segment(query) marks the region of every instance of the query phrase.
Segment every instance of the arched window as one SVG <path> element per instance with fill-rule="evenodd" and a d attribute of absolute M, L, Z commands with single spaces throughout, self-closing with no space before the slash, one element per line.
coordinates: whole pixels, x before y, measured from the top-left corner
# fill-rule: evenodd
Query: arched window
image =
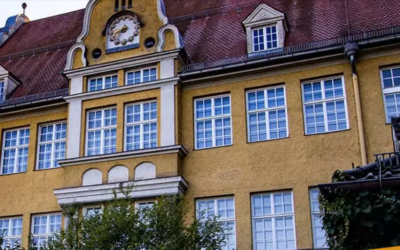
<path fill-rule="evenodd" d="M 146 163 L 142 163 L 138 165 L 135 169 L 135 180 L 151 179 L 156 178 L 156 167 L 154 164 L 147 162 Z"/>
<path fill-rule="evenodd" d="M 108 183 L 109 183 L 125 182 L 129 180 L 129 169 L 124 166 L 114 166 L 108 173 Z"/>
<path fill-rule="evenodd" d="M 102 184 L 102 173 L 100 170 L 96 169 L 90 169 L 83 174 L 82 181 L 82 186 L 85 186 Z"/>

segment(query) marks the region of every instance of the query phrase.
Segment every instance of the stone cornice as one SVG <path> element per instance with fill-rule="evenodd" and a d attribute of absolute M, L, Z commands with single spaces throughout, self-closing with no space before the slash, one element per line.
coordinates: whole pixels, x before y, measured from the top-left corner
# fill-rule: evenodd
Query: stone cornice
<path fill-rule="evenodd" d="M 78 158 L 66 159 L 58 161 L 58 164 L 63 167 L 66 167 L 86 164 L 102 162 L 106 162 L 116 160 L 129 159 L 141 157 L 169 154 L 175 153 L 180 155 L 181 157 L 185 157 L 189 152 L 181 145 L 175 145 L 173 146 L 168 146 L 149 149 L 136 150 L 103 155 L 91 156 L 80 157 Z"/>
<path fill-rule="evenodd" d="M 60 205 L 83 204 L 96 203 L 113 200 L 115 198 L 122 199 L 127 197 L 121 192 L 121 188 L 128 188 L 132 187 L 132 191 L 128 195 L 129 198 L 136 199 L 158 197 L 164 195 L 183 195 L 188 187 L 187 181 L 182 176 L 175 176 L 169 177 L 134 181 L 119 183 L 103 184 L 90 186 L 86 186 L 58 189 L 53 191 Z"/>

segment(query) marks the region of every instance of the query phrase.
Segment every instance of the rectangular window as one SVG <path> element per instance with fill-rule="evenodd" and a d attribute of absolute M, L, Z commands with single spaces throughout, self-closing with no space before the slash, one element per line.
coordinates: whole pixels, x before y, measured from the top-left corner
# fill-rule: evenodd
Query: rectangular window
<path fill-rule="evenodd" d="M 323 225 L 322 223 L 321 216 L 320 207 L 318 199 L 319 191 L 318 189 L 313 189 L 310 191 L 311 216 L 312 220 L 313 240 L 314 242 L 314 248 L 327 248 L 325 232 L 323 229 Z"/>
<path fill-rule="evenodd" d="M 87 121 L 87 146 L 86 155 L 89 156 L 95 155 L 115 153 L 116 151 L 116 135 L 117 113 L 117 108 L 109 108 L 107 109 L 97 110 L 88 112 Z"/>
<path fill-rule="evenodd" d="M 3 236 L 4 241 L 2 245 L 0 245 L 0 248 L 5 249 L 6 245 L 10 245 L 12 249 L 16 244 L 18 242 L 20 246 L 21 244 L 22 228 L 22 218 L 9 218 L 5 219 L 0 219 L 0 235 L 4 235 Z"/>
<path fill-rule="evenodd" d="M 247 102 L 248 124 L 248 134 L 249 142 L 263 141 L 288 137 L 287 113 L 285 93 L 285 88 L 282 86 L 265 89 L 253 90 L 247 92 Z"/>
<path fill-rule="evenodd" d="M 30 130 L 31 129 L 27 128 L 5 131 L 3 135 L 3 149 L 2 154 L 3 152 L 2 170 L 1 174 L 7 174 L 18 173 L 27 171 L 27 166 L 29 143 Z"/>
<path fill-rule="evenodd" d="M 0 103 L 5 101 L 5 84 L 3 80 L 0 80 Z"/>
<path fill-rule="evenodd" d="M 253 51 L 256 52 L 268 50 L 276 48 L 278 48 L 277 30 L 277 26 L 269 26 L 267 27 L 260 28 L 256 29 L 253 29 Z"/>
<path fill-rule="evenodd" d="M 152 208 L 154 206 L 155 202 L 156 201 L 144 201 L 140 202 L 136 202 L 136 207 L 139 209 Z"/>
<path fill-rule="evenodd" d="M 105 89 L 114 88 L 118 86 L 118 77 L 117 75 L 113 75 L 111 76 L 107 76 L 91 79 L 89 81 L 88 91 L 90 92 Z"/>
<path fill-rule="evenodd" d="M 126 151 L 142 149 L 153 148 L 157 148 L 157 101 L 152 101 L 154 102 L 149 102 L 130 104 L 126 106 L 125 131 L 125 149 Z"/>
<path fill-rule="evenodd" d="M 95 215 L 103 213 L 102 212 L 102 207 L 98 206 L 99 207 L 84 207 L 82 213 L 83 211 L 83 216 L 86 220 L 87 219 Z"/>
<path fill-rule="evenodd" d="M 40 126 L 39 130 L 38 155 L 38 160 L 37 169 L 48 169 L 52 168 L 59 167 L 57 160 L 65 159 L 66 137 L 67 124 L 64 122 L 53 124 Z"/>
<path fill-rule="evenodd" d="M 226 227 L 228 236 L 226 241 L 222 248 L 224 250 L 229 250 L 236 249 L 236 237 L 235 214 L 235 206 L 233 197 L 225 197 L 227 198 L 204 199 L 196 201 L 196 207 L 197 213 L 198 218 L 208 218 L 213 219 L 214 217 L 218 217 L 218 221 L 222 223 Z"/>
<path fill-rule="evenodd" d="M 157 68 L 155 67 L 153 68 L 143 69 L 131 72 L 127 72 L 126 77 L 126 85 L 131 85 L 136 84 L 153 81 L 157 80 Z"/>
<path fill-rule="evenodd" d="M 381 78 L 383 91 L 385 108 L 386 114 L 386 122 L 389 123 L 391 122 L 391 117 L 400 117 L 400 66 L 396 66 L 398 67 L 385 69 L 381 70 Z"/>
<path fill-rule="evenodd" d="M 34 246 L 37 247 L 43 246 L 47 240 L 51 238 L 54 234 L 59 232 L 61 228 L 61 218 L 62 218 L 61 214 L 50 214 L 48 215 L 41 215 L 33 216 L 32 230 L 32 234 L 34 242 Z"/>
<path fill-rule="evenodd" d="M 296 249 L 294 222 L 293 198 L 291 192 L 282 192 L 284 193 L 262 194 L 252 195 L 252 213 L 253 235 L 253 244 L 255 250 L 284 249 Z"/>
<path fill-rule="evenodd" d="M 204 98 L 195 100 L 195 137 L 196 149 L 200 149 L 231 145 L 232 143 L 232 133 L 231 104 L 230 95 L 225 95 L 223 96 Z"/>
<path fill-rule="evenodd" d="M 343 77 L 339 77 L 335 78 L 332 78 L 320 80 L 316 80 L 312 82 L 302 83 L 303 94 L 304 114 L 306 134 L 314 134 L 337 131 L 344 130 L 349 128 L 344 82 Z"/>

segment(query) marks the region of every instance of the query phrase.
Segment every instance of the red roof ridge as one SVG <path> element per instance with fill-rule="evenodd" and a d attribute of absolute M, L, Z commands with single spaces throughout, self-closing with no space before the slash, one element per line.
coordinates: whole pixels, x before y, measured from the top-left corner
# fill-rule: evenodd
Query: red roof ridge
<path fill-rule="evenodd" d="M 70 14 L 81 11 L 83 11 L 86 9 L 78 9 L 80 10 L 76 10 L 63 13 L 51 16 L 49 16 L 33 20 L 29 22 L 25 23 L 26 24 L 35 23 L 33 22 L 42 21 L 48 19 L 49 19 L 61 16 Z"/>
<path fill-rule="evenodd" d="M 64 41 L 64 42 L 47 45 L 46 46 L 36 47 L 32 49 L 27 50 L 9 54 L 3 55 L 0 56 L 0 63 L 6 61 L 11 61 L 11 60 L 23 57 L 38 55 L 39 54 L 57 50 L 63 48 L 70 47 L 75 44 L 76 40 L 77 39 L 72 39 L 74 40 Z"/>
<path fill-rule="evenodd" d="M 210 9 L 179 16 L 170 18 L 171 23 L 177 23 L 186 21 L 190 20 L 194 20 L 203 18 L 220 14 L 224 14 L 231 11 L 240 11 L 240 8 L 250 7 L 252 6 L 256 7 L 260 4 L 260 0 L 247 0 L 249 1 L 245 1 L 235 4 L 233 4 L 225 5 L 221 7 Z"/>

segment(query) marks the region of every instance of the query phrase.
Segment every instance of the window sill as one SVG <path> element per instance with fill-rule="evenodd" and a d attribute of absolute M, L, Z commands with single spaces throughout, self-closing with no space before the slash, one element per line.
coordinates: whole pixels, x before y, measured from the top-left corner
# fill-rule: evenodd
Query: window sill
<path fill-rule="evenodd" d="M 11 176 L 15 175 L 24 174 L 25 173 L 26 175 L 27 171 L 24 172 L 13 173 L 7 174 L 0 174 L 0 177 L 5 176 Z"/>
<path fill-rule="evenodd" d="M 304 134 L 304 136 L 312 136 L 321 135 L 330 134 L 343 132 L 352 130 L 350 129 L 352 128 L 347 128 L 347 129 L 335 131 L 326 132 L 311 134 Z"/>
<path fill-rule="evenodd" d="M 199 149 L 195 148 L 194 147 L 193 151 L 201 151 L 214 149 L 223 148 L 230 147 L 234 145 L 232 144 L 229 145 L 217 146 L 214 147 L 204 148 Z"/>
<path fill-rule="evenodd" d="M 247 141 L 247 144 L 251 144 L 262 143 L 276 141 L 281 140 L 285 140 L 290 138 L 290 136 L 286 136 L 288 137 L 280 138 L 265 140 L 255 141 L 251 142 L 253 141 Z"/>
<path fill-rule="evenodd" d="M 45 171 L 54 170 L 61 169 L 61 166 L 57 167 L 56 167 L 44 169 L 37 169 L 35 168 L 34 172 L 41 172 Z"/>

